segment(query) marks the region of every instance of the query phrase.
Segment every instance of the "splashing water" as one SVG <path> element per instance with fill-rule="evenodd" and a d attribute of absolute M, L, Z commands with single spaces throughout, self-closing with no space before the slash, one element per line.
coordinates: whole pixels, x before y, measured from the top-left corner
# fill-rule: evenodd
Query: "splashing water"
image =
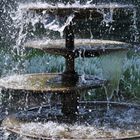
<path fill-rule="evenodd" d="M 49 39 L 51 37 L 56 37 L 48 34 L 50 34 L 50 31 L 56 31 L 60 33 L 60 37 L 62 38 L 65 27 L 70 24 L 70 23 L 74 17 L 74 15 L 65 16 L 62 20 L 59 19 L 55 16 L 50 17 L 50 16 L 43 11 L 42 15 L 37 14 L 33 12 L 28 12 L 28 10 L 26 9 L 28 6 L 32 6 L 32 4 L 19 4 L 18 8 L 17 6 L 17 11 L 13 11 L 10 13 L 10 17 L 12 18 L 14 27 L 17 32 L 12 35 L 15 39 L 16 41 L 14 46 L 13 44 L 12 54 L 17 60 L 18 62 L 13 67 L 12 71 L 14 72 L 14 71 L 19 73 L 21 71 L 22 73 L 26 71 L 26 62 L 28 61 L 25 61 L 26 53 L 24 46 L 25 41 L 31 37 L 29 36 L 34 36 L 34 32 L 36 31 L 36 27 L 35 27 L 37 23 L 42 23 L 44 27 L 44 31 L 45 29 L 47 35 L 45 39 Z M 29 26 L 33 26 L 33 29 L 30 33 L 29 30 Z M 44 4 L 39 3 L 37 3 L 38 5 L 42 7 Z M 48 5 L 46 3 L 45 6 Z"/>
<path fill-rule="evenodd" d="M 34 32 L 36 30 L 35 25 L 39 22 L 43 23 L 44 27 L 47 31 L 47 34 L 46 39 L 50 38 L 49 32 L 51 32 L 48 30 L 54 31 L 58 31 L 60 34 L 60 36 L 62 39 L 64 28 L 73 20 L 74 16 L 72 15 L 67 16 L 69 17 L 65 17 L 65 20 L 60 20 L 55 16 L 51 18 L 44 12 L 43 11 L 43 16 L 33 13 L 28 13 L 26 10 L 24 12 L 23 8 L 25 5 L 25 9 L 29 6 L 32 6 L 27 4 L 20 4 L 16 13 L 10 13 L 14 15 L 11 15 L 11 16 L 14 22 L 14 25 L 17 30 L 18 28 L 18 36 L 16 33 L 16 43 L 13 48 L 13 54 L 21 56 L 21 59 L 13 69 L 14 70 L 15 68 L 18 72 L 19 70 L 19 63 L 24 63 L 22 68 L 24 67 L 29 73 L 34 72 L 51 71 L 51 67 L 55 67 L 55 69 L 59 69 L 59 71 L 63 71 L 63 66 L 61 62 L 65 60 L 48 56 L 43 56 L 43 63 L 42 67 L 38 67 L 38 64 L 42 64 L 42 60 L 40 60 L 40 57 L 35 57 L 29 62 L 28 62 L 24 60 L 25 50 L 23 46 L 22 45 L 27 39 L 29 34 L 34 34 L 28 32 L 28 27 L 30 23 L 32 24 Z M 105 132 L 109 134 L 112 133 L 114 137 L 116 137 L 121 133 L 118 128 L 118 130 L 102 128 L 102 130 L 98 131 L 96 127 L 89 127 L 82 125 L 78 126 L 80 125 L 69 126 L 65 124 L 60 125 L 56 123 L 52 122 L 47 122 L 49 123 L 45 124 L 38 123 L 37 128 L 35 123 L 31 123 L 23 125 L 22 126 L 21 132 L 24 132 L 30 130 L 30 132 L 41 130 L 44 128 L 43 131 L 39 131 L 39 133 L 43 134 L 44 133 L 50 135 L 48 136 L 53 135 L 53 137 L 57 137 L 58 136 L 63 138 L 65 136 L 69 138 L 74 137 L 72 138 L 77 138 L 78 135 L 81 138 L 92 138 L 96 135 L 97 136 L 101 134 L 102 132 L 103 136 L 106 136 Z M 117 94 L 119 90 L 119 82 L 122 75 L 122 67 L 123 61 L 126 56 L 126 52 L 121 52 L 117 53 L 114 53 L 107 56 L 106 55 L 101 57 L 101 64 L 103 68 L 103 72 L 104 78 L 110 81 L 110 82 L 109 86 L 105 87 L 108 101 L 112 98 L 114 94 L 114 90 L 115 90 Z M 108 11 L 104 11 L 101 6 L 96 9 L 103 15 L 103 19 L 101 23 L 105 23 L 107 27 L 108 26 L 110 25 L 108 24 L 113 22 L 113 12 L 114 12 L 113 8 Z M 94 72 L 92 71 L 98 71 L 94 73 L 99 73 L 100 75 L 100 70 L 96 67 L 97 63 L 92 65 L 93 66 L 90 65 L 92 60 L 91 61 L 85 60 L 87 65 L 83 67 L 83 63 L 82 63 L 77 66 L 79 69 L 80 73 L 84 74 L 83 73 L 83 71 L 88 71 L 86 72 L 93 74 Z M 136 11 L 134 11 L 133 21 L 133 28 L 136 35 L 134 41 L 138 40 L 138 35 L 136 23 Z M 58 6 L 68 6 L 66 7 L 73 6 L 71 5 L 69 4 L 65 5 L 59 2 Z M 37 5 L 41 7 L 46 6 L 46 5 L 39 3 L 34 3 Z M 73 5 L 78 7 L 82 5 L 78 2 L 74 4 Z M 85 7 L 90 5 L 91 1 L 88 1 L 87 5 L 85 5 Z M 132 132 L 128 130 L 127 134 L 125 132 L 124 135 L 125 135 Z M 129 116 L 129 112 L 127 115 L 127 113 L 123 116 Z M 43 65 L 47 63 L 47 68 Z M 31 71 L 28 67 L 31 65 Z M 139 70 L 139 67 L 134 68 L 138 70 Z M 56 61 L 56 65 L 52 62 Z M 132 75 L 131 79 L 135 78 Z M 61 64 L 58 67 L 57 64 Z M 47 57 L 47 62 L 45 62 Z M 96 60 L 92 62 L 93 64 Z M 129 118 L 125 120 L 126 122 Z M 50 130 L 48 131 L 46 133 L 46 130 Z M 84 75 L 83 75 L 83 79 L 84 79 Z M 130 112 L 131 114 L 134 112 Z M 122 123 L 121 119 L 120 122 Z M 115 8 L 115 3 L 114 6 Z M 13 38 L 15 37 L 14 35 Z"/>
<path fill-rule="evenodd" d="M 63 33 L 66 26 L 70 24 L 70 23 L 74 17 L 74 15 L 67 15 L 62 18 L 64 19 L 61 19 L 56 16 L 51 16 L 50 18 L 50 15 L 46 13 L 45 9 L 42 13 L 42 15 L 38 14 L 34 12 L 28 12 L 28 8 L 36 6 L 43 8 L 44 7 L 51 7 L 53 6 L 45 3 L 41 3 L 37 2 L 39 3 L 22 4 L 19 4 L 18 10 L 16 15 L 19 16 L 20 14 L 20 18 L 18 17 L 17 16 L 16 21 L 18 18 L 18 24 L 19 22 L 22 23 L 19 21 L 23 21 L 22 17 L 24 16 L 26 17 L 26 21 L 25 19 L 24 23 L 27 24 L 31 23 L 33 27 L 36 23 L 40 22 L 43 23 L 45 30 L 46 28 L 48 32 L 50 30 L 54 31 L 58 31 L 59 32 L 61 37 L 63 37 Z M 63 3 L 59 3 L 55 5 L 58 5 L 56 6 L 63 7 L 64 5 Z M 17 25 L 20 26 L 22 25 Z M 68 6 L 70 6 L 69 4 Z"/>
<path fill-rule="evenodd" d="M 113 18 L 114 9 L 110 9 L 107 11 L 106 11 L 103 9 L 97 9 L 97 11 L 103 15 L 103 19 L 101 23 L 101 24 L 105 23 L 107 27 L 108 25 L 109 27 L 109 23 L 112 23 L 114 21 Z"/>
<path fill-rule="evenodd" d="M 60 33 L 61 39 L 63 37 L 63 33 L 66 26 L 67 26 L 71 23 L 73 18 L 74 18 L 74 15 L 70 15 L 72 16 L 69 16 L 63 26 L 58 25 L 59 23 L 59 21 L 55 20 L 54 20 L 50 23 L 46 25 L 45 24 L 45 29 L 53 30 L 54 31 L 58 31 Z"/>
<path fill-rule="evenodd" d="M 21 134 L 21 135 L 28 132 L 30 134 L 28 135 L 36 134 L 36 133 L 40 135 L 40 137 L 44 135 L 50 137 L 54 139 L 63 139 L 61 138 L 70 139 L 95 139 L 95 137 L 102 139 L 105 139 L 105 137 L 117 137 L 121 135 L 123 133 L 124 137 L 126 135 L 132 135 L 130 134 L 135 133 L 135 135 L 140 134 L 136 131 L 134 132 L 130 130 L 126 131 L 128 132 L 123 132 L 123 130 L 120 131 L 120 129 L 116 130 L 117 129 L 108 129 L 104 128 L 104 127 L 99 130 L 95 127 L 87 127 L 83 125 L 79 126 L 80 125 L 71 126 L 65 125 L 67 124 L 62 124 L 60 125 L 56 123 L 50 122 L 46 123 L 48 124 L 42 124 L 40 123 L 36 124 L 32 123 L 28 123 L 24 125 L 21 125 L 21 130 L 20 128 Z M 102 136 L 99 134 L 102 133 Z"/>
<path fill-rule="evenodd" d="M 39 22 L 43 23 L 45 29 L 49 32 L 49 30 L 57 31 L 61 34 L 60 35 L 62 39 L 64 28 L 73 20 L 74 16 L 72 15 L 70 15 L 64 18 L 64 20 L 61 19 L 61 20 L 56 16 L 54 16 L 50 18 L 49 15 L 48 16 L 44 10 L 42 14 L 43 15 L 36 14 L 33 12 L 27 12 L 29 7 L 33 7 L 35 6 L 43 8 L 43 7 L 50 6 L 49 4 L 37 2 L 38 3 L 31 3 L 23 4 L 19 3 L 19 7 L 18 7 L 16 12 L 11 13 L 11 16 L 14 22 L 14 26 L 19 29 L 19 32 L 16 41 L 16 45 L 14 46 L 14 50 L 16 49 L 17 52 L 16 53 L 21 56 L 21 59 L 19 63 L 13 69 L 19 69 L 18 65 L 20 63 L 24 63 L 24 68 L 26 69 L 28 65 L 32 64 L 26 61 L 27 62 L 26 64 L 24 58 L 25 52 L 24 47 L 21 45 L 24 43 L 28 36 L 28 27 L 29 23 L 31 23 L 35 31 L 35 24 L 37 24 Z M 56 5 L 59 7 L 79 7 L 81 6 L 86 8 L 87 7 L 92 5 L 93 6 L 97 7 L 97 11 L 103 15 L 103 18 L 102 23 L 105 22 L 108 27 L 110 22 L 111 24 L 113 21 L 113 17 L 114 9 L 118 7 L 121 7 L 121 5 L 114 3 L 109 3 L 110 9 L 106 11 L 102 8 L 107 6 L 106 5 L 106 4 L 100 6 L 100 5 L 91 4 L 91 1 L 87 1 L 86 5 L 81 5 L 78 1 L 73 4 L 69 4 L 57 3 Z M 119 82 L 112 84 L 112 87 L 109 87 L 112 89 L 107 89 L 106 88 L 107 92 L 109 92 L 110 96 L 113 95 L 113 92 L 117 84 L 118 86 L 119 84 Z M 134 10 L 133 17 L 133 26 L 135 31 L 137 31 L 136 20 L 136 10 Z M 112 82 L 115 81 L 115 76 L 109 76 Z M 134 8 L 134 6 L 132 5 L 125 5 L 124 8 L 127 7 Z M 120 71 L 118 67 L 118 74 L 117 79 L 120 79 Z M 35 70 L 35 67 L 32 67 L 33 70 L 31 71 L 42 71 L 38 69 Z M 103 58 L 101 63 L 105 63 L 106 60 L 103 60 L 106 58 Z M 109 72 L 108 73 L 104 72 L 105 77 L 105 79 Z M 43 65 L 42 68 L 44 72 L 46 69 Z M 46 38 L 47 39 L 51 36 L 47 35 Z M 61 64 L 61 69 L 62 71 L 63 67 Z M 112 72 L 112 75 L 117 75 L 114 73 Z M 118 88 L 116 88 L 117 93 L 118 92 Z M 137 37 L 135 37 L 135 40 L 137 40 Z M 39 63 L 42 63 L 42 61 L 39 61 Z M 84 71 L 84 68 L 81 70 Z M 37 58 L 38 60 L 41 58 Z M 115 64 L 113 62 L 113 61 L 111 63 Z M 48 65 L 50 62 L 46 64 Z M 108 68 L 104 68 L 102 69 L 106 69 Z M 27 70 L 25 71 L 29 71 L 31 70 Z M 113 90 L 113 86 L 114 84 L 114 88 Z M 114 56 L 110 57 L 113 58 Z M 117 57 L 116 60 L 118 59 Z M 120 59 L 118 62 L 119 63 Z M 46 70 L 49 71 L 51 70 Z"/>
<path fill-rule="evenodd" d="M 91 105 L 88 109 L 86 102 L 85 108 L 79 106 L 79 109 L 82 116 L 80 117 L 79 115 L 77 122 L 73 124 L 74 123 L 58 123 L 59 118 L 57 118 L 56 122 L 50 121 L 36 122 L 26 122 L 18 121 L 16 118 L 12 117 L 12 116 L 3 121 L 3 126 L 12 128 L 14 124 L 14 126 L 19 129 L 18 130 L 21 136 L 25 134 L 29 136 L 36 136 L 36 135 L 41 138 L 45 138 L 60 139 L 64 138 L 65 139 L 104 139 L 108 138 L 112 139 L 119 138 L 127 138 L 127 136 L 138 135 L 139 135 L 139 128 L 138 124 L 140 120 L 138 119 L 139 115 L 139 109 L 126 107 L 126 109 L 123 104 L 116 108 L 116 107 L 111 106 L 110 110 L 108 113 L 106 110 L 105 104 L 104 104 L 98 108 L 95 103 L 91 108 Z M 36 111 L 27 112 L 22 116 L 27 116 L 29 117 L 34 112 L 34 115 L 38 114 L 38 108 Z M 53 112 L 59 116 L 62 112 L 57 108 Z M 44 113 L 46 112 L 48 115 L 50 112 L 45 108 Z M 34 120 L 36 119 L 31 118 Z M 86 122 L 85 120 L 86 117 Z M 115 123 L 115 128 L 114 126 Z"/>
<path fill-rule="evenodd" d="M 122 51 L 123 52 L 116 52 L 108 55 L 102 56 L 101 57 L 101 63 L 103 70 L 103 77 L 109 81 L 109 82 L 108 86 L 105 86 L 105 92 L 107 96 L 107 99 L 108 101 L 111 100 L 114 95 L 114 92 L 115 90 L 117 95 L 119 91 L 119 82 L 121 78 L 123 70 L 122 72 L 122 66 L 124 61 L 126 57 L 126 52 Z"/>
<path fill-rule="evenodd" d="M 13 69 L 13 71 L 18 71 L 19 69 L 23 69 L 23 71 L 26 71 L 25 60 L 26 52 L 24 47 L 23 46 L 24 42 L 30 37 L 28 36 L 34 36 L 34 32 L 29 32 L 29 25 L 31 24 L 33 28 L 33 31 L 36 31 L 36 27 L 34 26 L 38 23 L 42 23 L 43 25 L 43 27 L 46 32 L 46 40 L 50 38 L 56 38 L 56 35 L 52 35 L 51 32 L 52 31 L 59 32 L 61 38 L 63 37 L 63 33 L 66 26 L 73 20 L 74 16 L 75 15 L 69 15 L 65 16 L 62 18 L 61 19 L 56 16 L 52 16 L 50 17 L 45 10 L 40 14 L 33 12 L 28 12 L 28 10 L 30 7 L 41 8 L 49 7 L 53 7 L 54 6 L 47 3 L 35 2 L 37 3 L 27 3 L 21 4 L 20 2 L 18 8 L 17 6 L 17 11 L 11 12 L 10 14 L 13 21 L 14 28 L 15 27 L 18 31 L 18 36 L 16 33 L 16 43 L 13 47 L 13 53 L 15 56 L 19 56 L 18 59 L 19 59 L 17 64 L 16 65 Z M 89 7 L 91 6 L 96 8 L 98 12 L 102 14 L 103 15 L 103 19 L 101 23 L 106 23 L 107 27 L 108 26 L 110 25 L 108 24 L 113 22 L 113 17 L 114 9 L 121 6 L 120 4 L 112 3 L 109 4 L 110 9 L 106 11 L 105 9 L 104 11 L 104 7 L 108 7 L 108 4 L 104 4 L 100 5 L 91 4 L 91 1 L 86 1 L 88 2 L 84 5 L 80 4 L 79 0 L 72 4 L 67 3 L 66 5 L 63 3 L 56 3 L 55 5 L 61 8 L 66 7 L 66 8 L 73 7 L 78 7 L 78 8 L 82 7 L 84 8 Z M 127 8 L 128 7 L 132 8 L 135 6 L 131 5 L 126 5 L 122 6 Z M 134 13 L 134 18 L 135 31 L 136 29 L 136 23 L 135 19 L 136 13 Z M 13 38 L 15 36 L 14 34 Z"/>

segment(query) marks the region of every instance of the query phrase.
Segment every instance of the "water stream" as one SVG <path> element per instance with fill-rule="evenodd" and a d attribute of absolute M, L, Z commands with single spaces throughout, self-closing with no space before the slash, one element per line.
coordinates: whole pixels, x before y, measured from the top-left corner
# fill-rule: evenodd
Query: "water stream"
<path fill-rule="evenodd" d="M 124 51 L 117 53 L 113 53 L 106 56 L 102 56 L 101 59 L 101 63 L 103 70 L 103 74 L 104 78 L 108 80 L 109 82 L 109 83 L 105 88 L 105 92 L 107 96 L 107 100 L 110 101 L 115 95 L 118 96 L 118 100 L 120 100 L 118 94 L 119 90 L 119 86 L 120 80 L 122 76 L 123 71 L 122 66 L 123 68 L 124 61 L 126 57 L 126 52 L 122 52 Z"/>

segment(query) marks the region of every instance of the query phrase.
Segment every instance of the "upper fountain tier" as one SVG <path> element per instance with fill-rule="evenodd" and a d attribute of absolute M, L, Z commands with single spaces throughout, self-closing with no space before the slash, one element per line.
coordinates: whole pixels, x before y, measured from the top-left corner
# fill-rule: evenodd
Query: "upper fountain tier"
<path fill-rule="evenodd" d="M 128 9 L 132 10 L 136 7 L 134 5 L 130 4 L 129 5 L 125 4 L 112 3 L 104 4 L 106 3 L 98 4 L 88 4 L 82 5 L 78 3 L 72 4 L 66 4 L 66 5 L 61 3 L 55 4 L 57 5 L 52 5 L 44 3 L 30 3 L 26 4 L 22 4 L 20 8 L 25 11 L 31 11 L 33 12 L 45 14 L 45 13 L 59 16 L 64 17 L 65 15 L 69 15 L 74 14 L 75 16 L 75 18 L 83 18 L 87 17 L 94 18 L 102 16 L 103 14 L 101 10 L 101 9 L 106 10 L 121 10 Z"/>

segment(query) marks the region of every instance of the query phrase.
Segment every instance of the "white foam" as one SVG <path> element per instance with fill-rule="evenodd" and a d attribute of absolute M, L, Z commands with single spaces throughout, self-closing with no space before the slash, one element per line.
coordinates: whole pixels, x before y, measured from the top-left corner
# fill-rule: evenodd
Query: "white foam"
<path fill-rule="evenodd" d="M 109 128 L 105 127 L 101 127 L 99 130 L 98 127 L 94 126 L 77 125 L 73 125 L 61 124 L 56 123 L 49 121 L 51 122 L 43 123 L 31 123 L 21 124 L 20 127 L 20 133 L 21 135 L 24 134 L 32 135 L 43 136 L 51 138 L 72 139 L 90 139 L 111 137 L 112 138 L 125 137 L 129 135 L 131 136 L 133 134 L 138 135 L 139 133 L 138 131 L 132 130 L 125 130 L 125 131 L 118 128 L 114 129 Z"/>

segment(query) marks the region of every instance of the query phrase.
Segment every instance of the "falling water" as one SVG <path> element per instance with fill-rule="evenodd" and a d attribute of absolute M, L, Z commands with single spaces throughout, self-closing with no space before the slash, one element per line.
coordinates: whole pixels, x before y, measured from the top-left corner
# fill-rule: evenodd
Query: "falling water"
<path fill-rule="evenodd" d="M 118 95 L 119 89 L 119 82 L 122 76 L 123 69 L 122 71 L 122 69 L 123 63 L 126 57 L 126 52 L 122 51 L 123 52 L 119 52 L 108 54 L 110 55 L 101 56 L 101 63 L 103 70 L 103 77 L 109 81 L 108 85 L 106 86 L 105 87 L 105 92 L 107 96 L 107 99 L 108 101 L 111 100 L 114 95 L 114 91 L 116 95 Z"/>
<path fill-rule="evenodd" d="M 139 40 L 139 34 L 137 26 L 137 11 L 134 7 L 132 20 L 133 22 L 131 29 L 130 27 L 130 32 L 132 32 L 132 37 L 131 37 L 134 42 L 138 42 Z"/>
<path fill-rule="evenodd" d="M 97 11 L 103 15 L 103 19 L 101 23 L 101 24 L 105 23 L 107 27 L 108 26 L 110 25 L 108 24 L 113 22 L 113 17 L 114 9 L 110 8 L 112 9 L 110 9 L 107 11 L 106 11 L 103 9 L 97 9 Z"/>
<path fill-rule="evenodd" d="M 35 26 L 38 22 L 43 23 L 45 30 L 46 28 L 47 34 L 45 40 L 49 40 L 51 36 L 52 39 L 56 37 L 54 36 L 49 35 L 50 31 L 57 31 L 60 33 L 60 37 L 62 38 L 64 29 L 72 20 L 75 17 L 72 15 L 70 15 L 64 18 L 64 20 L 60 19 L 59 20 L 57 16 L 52 16 L 52 18 L 51 18 L 47 15 L 45 11 L 42 14 L 42 15 L 34 13 L 35 12 L 27 12 L 29 7 L 32 7 L 37 6 L 42 8 L 48 6 L 50 4 L 43 4 L 38 2 L 38 3 L 19 4 L 19 7 L 18 7 L 16 12 L 12 12 L 11 14 L 12 20 L 13 18 L 14 25 L 19 31 L 17 36 L 16 43 L 13 48 L 14 51 L 13 52 L 20 56 L 20 60 L 21 61 L 16 64 L 18 65 L 13 68 L 14 71 L 15 69 L 18 71 L 20 63 L 24 63 L 23 64 L 22 70 L 23 68 L 28 72 L 39 72 L 46 71 L 50 72 L 52 67 L 59 71 L 63 71 L 64 69 L 64 60 L 59 58 L 59 59 L 47 55 L 43 55 L 43 56 L 40 60 L 40 56 L 35 57 L 29 61 L 25 61 L 24 56 L 26 54 L 25 50 L 23 46 L 24 42 L 28 39 L 29 34 L 33 35 L 33 32 L 29 33 L 28 31 L 28 27 L 31 22 L 34 31 L 36 31 Z M 103 75 L 105 79 L 107 79 L 113 83 L 110 84 L 112 85 L 105 88 L 108 96 L 108 101 L 113 95 L 113 94 L 115 90 L 117 94 L 118 93 L 119 87 L 119 82 L 122 74 L 121 67 L 124 55 L 121 52 L 117 57 L 117 54 L 113 53 L 115 54 L 111 54 L 108 56 L 102 56 L 101 61 L 101 62 L 103 69 Z M 115 6 L 116 7 L 120 5 L 118 4 L 110 4 L 110 8 L 111 7 L 108 11 L 104 11 L 101 6 L 97 7 L 97 11 L 103 15 L 103 19 L 100 23 L 105 23 L 107 27 L 108 25 L 114 21 L 113 16 Z M 136 11 L 134 8 L 133 17 L 133 29 L 136 35 L 138 34 L 137 30 L 136 21 Z M 65 4 L 61 3 L 56 4 L 60 7 L 62 7 L 67 6 L 65 7 L 73 6 L 77 7 L 81 6 L 80 3 L 75 3 L 71 5 L 67 4 L 68 5 L 63 5 Z M 81 65 L 77 66 L 78 67 L 82 67 L 82 69 L 80 69 L 80 73 L 85 74 L 83 71 L 88 67 L 84 68 L 82 62 Z M 44 65 L 41 65 L 41 67 L 38 67 L 35 65 L 38 60 L 38 64 L 45 64 L 46 64 L 46 68 Z M 89 62 L 86 59 L 86 64 L 94 69 L 94 66 L 90 66 Z M 107 67 L 106 63 L 111 63 L 112 67 Z M 90 6 L 90 2 L 89 0 L 86 6 Z M 57 61 L 56 65 L 53 65 L 56 63 L 50 63 L 54 61 Z M 137 36 L 135 36 L 135 41 L 137 40 Z M 134 6 L 130 5 L 128 6 L 132 7 Z M 117 65 L 117 69 L 113 69 L 116 67 Z M 59 67 L 57 64 L 60 64 Z M 30 67 L 28 66 L 31 65 Z"/>
<path fill-rule="evenodd" d="M 43 23 L 43 25 L 47 32 L 46 40 L 52 38 L 52 39 L 57 37 L 51 35 L 51 31 L 56 31 L 60 34 L 60 38 L 63 38 L 63 32 L 65 27 L 71 22 L 74 17 L 73 15 L 70 15 L 63 20 L 59 21 L 57 17 L 55 16 L 50 19 L 44 11 L 43 16 L 33 13 L 29 13 L 25 10 L 24 12 L 23 8 L 27 8 L 35 4 L 28 5 L 30 4 L 20 4 L 16 13 L 10 13 L 14 23 L 15 28 L 18 29 L 18 35 L 13 35 L 13 39 L 15 37 L 16 42 L 13 48 L 13 53 L 15 56 L 19 56 L 19 62 L 14 66 L 13 71 L 18 71 L 21 69 L 29 73 L 33 72 L 37 72 L 48 71 L 46 72 L 55 71 L 53 72 L 59 71 L 63 72 L 64 68 L 64 59 L 62 58 L 53 57 L 49 55 L 35 56 L 29 60 L 25 60 L 26 52 L 23 46 L 24 42 L 27 41 L 28 37 L 31 38 L 36 30 L 35 25 L 39 22 Z M 108 101 L 112 99 L 114 92 L 118 95 L 119 88 L 119 84 L 120 80 L 123 76 L 122 75 L 122 67 L 124 60 L 126 57 L 126 52 L 119 52 L 111 54 L 102 56 L 101 55 L 101 59 L 95 58 L 91 60 L 85 59 L 84 58 L 84 63 L 82 58 L 79 60 L 81 63 L 76 65 L 79 72 L 84 75 L 85 73 L 92 74 L 97 74 L 99 77 L 101 74 L 101 69 L 103 69 L 103 77 L 109 81 L 109 85 L 105 87 L 106 92 Z M 93 124 L 94 126 L 80 125 L 75 124 L 75 125 L 60 124 L 52 122 L 49 122 L 45 124 L 39 123 L 37 125 L 33 123 L 28 123 L 24 125 L 21 124 L 21 132 L 26 132 L 30 130 L 31 133 L 37 131 L 41 134 L 48 134 L 48 136 L 64 138 L 64 137 L 69 138 L 91 138 L 100 136 L 101 132 L 103 137 L 107 134 L 113 135 L 115 137 L 119 136 L 121 132 L 119 128 L 117 129 L 107 129 L 107 125 L 105 122 L 105 127 L 101 127 L 100 132 L 97 127 L 93 127 L 98 125 L 98 117 Z M 103 15 L 103 19 L 101 24 L 105 23 L 107 27 L 108 25 L 114 21 L 113 16 L 114 9 L 107 11 L 102 10 L 102 6 L 96 9 Z M 134 71 L 139 71 L 139 58 L 138 57 L 128 61 L 123 68 L 127 69 L 131 64 L 134 65 Z M 135 111 L 129 110 L 123 117 L 123 119 L 117 116 L 116 119 L 120 125 L 123 121 L 127 122 L 128 120 L 134 122 L 130 115 Z M 138 35 L 136 23 L 136 11 L 134 11 L 133 21 L 133 30 L 136 36 L 134 40 L 137 41 L 138 39 Z M 29 33 L 29 28 L 27 27 L 31 24 L 33 31 Z M 46 6 L 46 5 L 39 3 L 35 3 L 40 7 Z M 131 130 L 126 131 L 128 132 L 124 132 L 124 135 L 131 134 Z M 72 5 L 75 6 L 80 6 L 80 3 L 76 3 Z M 89 0 L 85 7 L 91 5 Z M 65 4 L 59 3 L 58 5 L 63 7 Z M 47 96 L 48 101 L 49 103 L 51 97 Z M 130 116 L 126 121 L 125 116 L 126 116 Z M 131 79 L 132 81 L 135 79 L 132 75 Z M 111 114 L 110 116 L 105 116 L 105 120 L 107 117 L 111 118 Z M 4 65 L 8 65 L 8 61 L 6 60 L 6 64 Z M 90 119 L 94 117 L 94 112 Z M 99 66 L 99 59 L 101 63 L 100 62 L 101 66 Z M 87 64 L 83 67 L 83 63 Z M 41 67 L 38 67 L 39 63 L 41 65 Z M 139 132 L 135 131 L 135 135 Z M 8 57 L 4 56 L 9 60 Z M 72 6 L 68 4 L 67 6 Z M 21 68 L 21 64 L 23 65 Z M 137 59 L 134 61 L 132 60 Z M 140 85 L 139 81 L 138 82 Z"/>
<path fill-rule="evenodd" d="M 56 16 L 52 16 L 50 19 L 50 17 L 44 10 L 43 13 L 41 15 L 34 12 L 28 12 L 28 8 L 33 7 L 44 8 L 42 7 L 51 6 L 49 5 L 50 4 L 37 2 L 38 3 L 29 3 L 21 4 L 20 2 L 16 12 L 15 11 L 10 13 L 10 14 L 12 18 L 14 27 L 17 29 L 18 29 L 18 34 L 16 38 L 16 43 L 13 47 L 13 54 L 19 59 L 16 65 L 15 67 L 14 65 L 13 71 L 18 71 L 18 69 L 23 69 L 20 71 L 26 71 L 27 65 L 30 63 L 27 61 L 25 61 L 25 59 L 27 52 L 26 52 L 24 47 L 23 46 L 24 42 L 34 37 L 30 37 L 33 36 L 35 31 L 36 31 L 36 24 L 38 23 L 42 23 L 43 25 L 44 30 L 46 30 L 45 36 L 44 40 L 49 40 L 50 38 L 54 39 L 59 36 L 56 36 L 56 32 L 59 32 L 61 39 L 63 36 L 63 32 L 65 27 L 72 21 L 74 17 L 73 15 L 69 15 L 60 19 Z M 113 21 L 113 9 L 118 6 L 120 5 L 115 3 L 114 4 L 110 4 L 110 10 L 106 11 L 105 12 L 102 8 L 102 6 L 97 6 L 97 11 L 99 11 L 103 16 L 103 20 L 100 22 L 103 23 L 105 22 L 108 27 L 110 22 L 111 24 Z M 79 2 L 75 2 L 75 3 L 71 5 L 69 4 L 65 5 L 62 3 L 58 3 L 55 5 L 58 5 L 60 7 L 71 7 L 69 6 L 77 7 L 81 6 Z M 133 22 L 134 24 L 135 31 L 137 30 L 136 27 L 136 12 L 134 12 Z M 65 62 L 62 60 L 58 60 L 60 63 L 62 67 L 61 68 L 59 71 L 63 69 L 62 63 Z M 90 1 L 88 1 L 86 5 L 83 7 L 90 6 Z M 33 30 L 33 31 L 30 32 L 29 30 L 29 26 L 32 26 Z M 41 65 L 45 72 L 45 69 L 49 69 Z M 45 63 L 40 60 L 37 61 L 41 61 L 38 63 Z M 55 31 L 55 34 L 52 34 L 52 31 Z M 40 59 L 37 55 L 37 57 L 33 59 L 37 59 L 36 58 Z M 133 5 L 128 5 L 131 7 L 133 7 Z M 32 61 L 30 65 L 33 64 Z M 50 66 L 48 62 L 47 65 L 49 65 Z M 36 38 L 35 36 L 34 40 Z"/>

